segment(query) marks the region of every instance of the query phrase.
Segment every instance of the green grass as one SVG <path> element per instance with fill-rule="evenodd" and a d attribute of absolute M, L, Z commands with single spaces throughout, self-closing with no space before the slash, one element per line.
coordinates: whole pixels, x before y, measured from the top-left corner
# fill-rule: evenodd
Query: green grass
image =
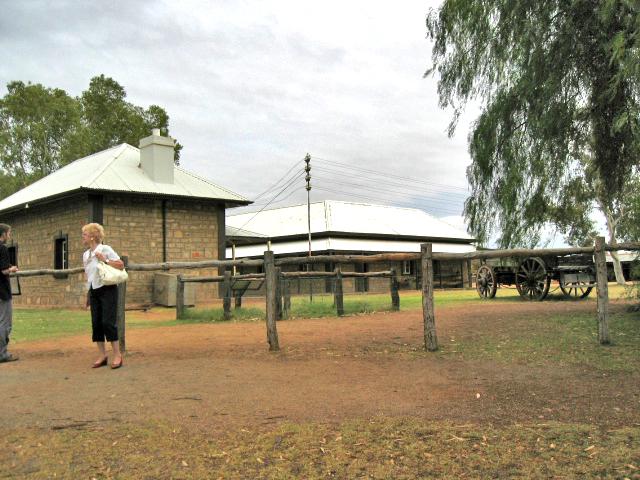
<path fill-rule="evenodd" d="M 598 342 L 597 324 L 593 313 L 579 313 L 567 315 L 532 316 L 513 318 L 512 329 L 493 331 L 488 324 L 486 331 L 475 331 L 467 335 L 453 339 L 441 338 L 440 355 L 451 355 L 466 360 L 490 360 L 506 363 L 515 363 L 565 366 L 577 365 L 612 371 L 638 371 L 640 355 L 640 320 L 637 313 L 620 312 L 610 316 L 609 325 L 611 344 L 597 348 Z"/>
<path fill-rule="evenodd" d="M 185 317 L 177 323 L 197 323 L 224 322 L 224 313 L 222 308 L 205 309 L 201 308 L 189 308 L 185 310 Z M 244 307 L 236 309 L 232 308 L 232 321 L 253 321 L 264 320 L 264 309 L 256 308 L 250 308 Z"/>
<path fill-rule="evenodd" d="M 308 296 L 300 296 L 292 297 L 292 303 L 288 318 L 318 318 L 336 316 L 336 309 L 331 295 L 317 295 L 310 301 Z M 391 310 L 390 294 L 357 294 L 357 295 L 344 295 L 344 305 L 345 315 L 362 314 Z M 475 290 L 450 290 L 446 291 L 436 291 L 434 296 L 436 306 L 444 307 L 476 302 L 480 301 Z M 186 310 L 184 321 L 206 321 L 215 322 L 224 321 L 222 308 L 204 309 L 195 307 Z M 263 306 L 246 309 L 232 310 L 232 320 L 265 320 L 265 310 Z M 420 292 L 413 291 L 401 293 L 401 310 L 413 310 L 422 308 L 422 298 Z M 494 301 L 507 302 L 520 301 L 515 290 L 505 289 L 501 296 Z"/>
<path fill-rule="evenodd" d="M 87 311 L 71 310 L 61 310 L 53 309 L 49 310 L 35 309 L 24 309 L 14 308 L 13 330 L 11 336 L 11 341 L 19 342 L 51 338 L 79 334 L 91 331 L 91 326 L 90 313 Z"/>
<path fill-rule="evenodd" d="M 55 478 L 171 478 L 190 479 L 213 478 L 238 479 L 356 479 L 474 478 L 571 479 L 593 478 L 610 479 L 637 478 L 640 467 L 640 430 L 638 426 L 610 429 L 590 425 L 554 423 L 496 426 L 467 424 L 459 425 L 410 419 L 377 417 L 370 419 L 355 420 L 335 425 L 318 423 L 284 424 L 269 428 L 249 427 L 214 435 L 193 430 L 186 426 L 154 423 L 128 424 L 110 423 L 98 428 L 51 430 L 36 429 L 8 431 L 0 441 L 0 461 L 15 478 L 34 479 Z"/>

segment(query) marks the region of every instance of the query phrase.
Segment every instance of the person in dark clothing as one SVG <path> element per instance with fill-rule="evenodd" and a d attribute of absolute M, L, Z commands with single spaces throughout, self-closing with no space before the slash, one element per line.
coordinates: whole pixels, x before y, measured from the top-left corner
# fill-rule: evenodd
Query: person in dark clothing
<path fill-rule="evenodd" d="M 0 324 L 0 363 L 15 361 L 18 357 L 8 353 L 7 349 L 12 328 L 12 299 L 11 288 L 9 278 L 10 273 L 18 272 L 18 268 L 10 264 L 9 252 L 6 246 L 6 242 L 11 238 L 11 227 L 6 224 L 0 224 Z"/>

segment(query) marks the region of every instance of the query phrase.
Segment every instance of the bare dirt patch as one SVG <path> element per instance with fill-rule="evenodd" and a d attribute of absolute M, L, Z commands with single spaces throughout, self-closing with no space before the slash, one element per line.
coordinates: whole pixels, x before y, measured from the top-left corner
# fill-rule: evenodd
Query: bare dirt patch
<path fill-rule="evenodd" d="M 497 424 L 556 421 L 616 426 L 640 424 L 637 387 L 640 379 L 637 374 L 605 372 L 576 367 L 559 368 L 551 362 L 520 364 L 464 360 L 442 353 L 433 354 L 422 351 L 422 312 L 416 311 L 311 320 L 295 320 L 278 322 L 281 352 L 269 353 L 264 323 L 198 324 L 127 331 L 128 352 L 122 370 L 89 369 L 96 355 L 88 336 L 19 344 L 14 350 L 22 360 L 0 368 L 0 401 L 4 410 L 0 423 L 3 429 L 24 428 L 66 429 L 113 422 L 160 421 L 185 425 L 206 431 L 269 426 L 286 422 L 335 422 L 379 416 L 409 417 L 432 421 L 468 422 Z M 594 302 L 546 302 L 542 303 L 485 303 L 480 314 L 478 305 L 442 308 L 437 311 L 437 325 L 440 342 L 510 331 L 514 317 L 596 310 Z M 534 320 L 523 327 L 536 331 Z"/>

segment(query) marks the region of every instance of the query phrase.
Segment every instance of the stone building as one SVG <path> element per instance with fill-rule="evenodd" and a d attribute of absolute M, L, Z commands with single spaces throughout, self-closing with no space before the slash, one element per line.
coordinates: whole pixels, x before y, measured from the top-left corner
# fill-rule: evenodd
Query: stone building
<path fill-rule="evenodd" d="M 326 200 L 310 204 L 312 255 L 397 253 L 420 252 L 420 244 L 428 242 L 433 243 L 433 252 L 463 253 L 475 251 L 474 238 L 419 209 Z M 261 211 L 257 213 L 231 214 L 227 216 L 227 258 L 261 258 L 265 250 L 271 249 L 276 257 L 291 256 L 307 256 L 309 250 L 307 204 Z M 400 289 L 419 289 L 421 285 L 421 274 L 419 261 L 398 262 L 363 264 L 341 264 L 342 271 L 384 271 L 393 268 L 400 274 Z M 453 288 L 471 286 L 471 269 L 468 261 L 434 261 L 434 281 L 437 288 Z M 344 279 L 343 286 L 345 292 L 364 292 L 387 291 L 389 287 L 389 279 Z M 295 280 L 290 287 L 294 293 L 305 293 L 310 288 L 317 292 L 329 293 L 333 289 L 331 280 Z M 335 265 L 328 263 L 313 266 L 314 270 L 333 271 Z M 242 273 L 253 270 L 245 268 Z"/>
<path fill-rule="evenodd" d="M 22 270 L 50 268 L 63 269 L 81 267 L 84 248 L 81 241 L 81 227 L 90 221 L 104 224 L 106 235 L 105 243 L 111 245 L 121 255 L 136 263 L 156 263 L 166 261 L 191 261 L 224 258 L 225 209 L 250 204 L 249 200 L 174 165 L 174 139 L 160 136 L 159 130 L 154 129 L 151 136 L 140 140 L 140 149 L 123 144 L 75 161 L 8 197 L 0 201 L 0 222 L 13 226 L 13 241 L 8 246 L 15 263 Z M 75 307 L 84 305 L 86 287 L 83 275 L 61 275 L 54 277 L 25 277 L 20 280 L 22 294 L 14 299 L 15 305 Z M 127 290 L 127 305 L 144 305 L 153 303 L 154 272 L 131 272 Z M 198 285 L 196 301 L 205 301 L 218 294 L 214 284 Z M 189 274 L 213 275 L 213 271 L 193 271 Z"/>

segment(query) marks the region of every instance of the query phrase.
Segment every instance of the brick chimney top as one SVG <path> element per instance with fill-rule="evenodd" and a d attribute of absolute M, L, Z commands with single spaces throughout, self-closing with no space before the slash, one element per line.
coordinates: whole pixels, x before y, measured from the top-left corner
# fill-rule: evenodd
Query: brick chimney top
<path fill-rule="evenodd" d="M 161 183 L 174 184 L 174 158 L 175 154 L 174 149 L 174 138 L 160 136 L 160 128 L 154 128 L 151 135 L 140 140 L 140 150 L 141 166 L 144 172 L 155 182 Z"/>

